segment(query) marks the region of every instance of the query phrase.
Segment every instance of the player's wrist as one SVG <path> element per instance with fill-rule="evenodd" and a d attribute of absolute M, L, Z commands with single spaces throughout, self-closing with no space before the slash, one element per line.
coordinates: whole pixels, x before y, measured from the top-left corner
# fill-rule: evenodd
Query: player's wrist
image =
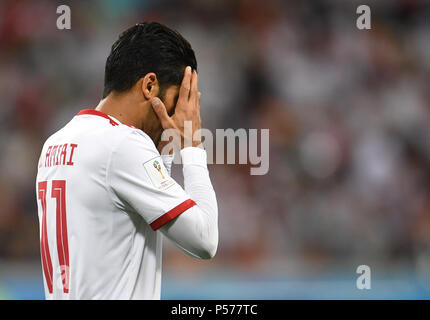
<path fill-rule="evenodd" d="M 198 165 L 202 166 L 207 167 L 207 155 L 206 150 L 200 147 L 196 147 L 192 146 L 190 147 L 186 147 L 180 150 L 181 160 L 182 158 L 182 163 L 184 166 L 191 165 Z"/>

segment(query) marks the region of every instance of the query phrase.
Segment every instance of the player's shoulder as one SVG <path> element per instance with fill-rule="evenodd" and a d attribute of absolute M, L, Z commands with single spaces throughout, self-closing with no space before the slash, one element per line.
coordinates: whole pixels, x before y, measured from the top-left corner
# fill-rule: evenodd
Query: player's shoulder
<path fill-rule="evenodd" d="M 117 141 L 119 147 L 123 149 L 130 149 L 130 151 L 141 150 L 145 150 L 150 153 L 157 152 L 156 146 L 151 138 L 142 130 L 128 125 L 120 124 L 119 128 L 117 128 L 121 130 L 121 137 Z"/>
<path fill-rule="evenodd" d="M 61 140 L 65 133 L 65 130 L 66 126 L 64 126 L 46 138 L 46 139 L 43 145 L 42 149 L 44 149 L 48 146 L 55 144 L 57 141 Z"/>
<path fill-rule="evenodd" d="M 112 155 L 119 153 L 130 156 L 135 156 L 138 152 L 140 156 L 152 155 L 158 153 L 157 149 L 152 139 L 145 132 L 140 129 L 118 122 L 117 125 L 105 126 L 99 131 L 87 140 L 89 146 L 96 146 L 101 150 L 98 152 L 108 152 Z"/>
<path fill-rule="evenodd" d="M 114 117 L 93 109 L 84 109 L 77 114 L 74 119 L 75 119 L 79 122 L 81 118 L 85 124 L 77 124 L 74 128 L 79 131 L 84 131 L 91 136 L 97 139 L 107 140 L 111 146 L 115 145 L 127 137 L 134 137 L 132 140 L 140 139 L 140 141 L 148 144 L 153 144 L 152 140 L 148 135 L 138 128 L 122 123 Z"/>
<path fill-rule="evenodd" d="M 112 145 L 108 162 L 108 167 L 119 171 L 135 170 L 136 166 L 140 166 L 150 160 L 160 156 L 160 155 L 152 139 L 143 131 L 139 129 L 122 125 L 120 126 L 123 128 L 119 128 L 122 133 L 121 139 L 119 139 Z"/>

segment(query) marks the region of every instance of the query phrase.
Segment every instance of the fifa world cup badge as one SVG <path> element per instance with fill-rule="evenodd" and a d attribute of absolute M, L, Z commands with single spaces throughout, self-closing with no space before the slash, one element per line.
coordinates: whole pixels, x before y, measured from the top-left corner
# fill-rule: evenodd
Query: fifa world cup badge
<path fill-rule="evenodd" d="M 155 160 L 154 159 L 153 165 L 156 170 L 161 174 L 162 179 L 166 179 L 165 178 L 161 170 L 161 167 L 159 161 Z"/>
<path fill-rule="evenodd" d="M 149 177 L 152 183 L 157 189 L 162 190 L 167 188 L 175 183 L 173 179 L 169 175 L 162 161 L 161 157 L 156 157 L 143 164 Z"/>

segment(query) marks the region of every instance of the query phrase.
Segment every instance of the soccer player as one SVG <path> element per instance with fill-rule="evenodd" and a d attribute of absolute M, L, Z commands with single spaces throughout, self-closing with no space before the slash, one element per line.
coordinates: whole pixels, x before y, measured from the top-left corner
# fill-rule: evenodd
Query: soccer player
<path fill-rule="evenodd" d="M 158 23 L 140 23 L 123 32 L 113 45 L 106 62 L 103 98 L 95 109 L 83 109 L 61 129 L 47 139 L 40 155 L 36 185 L 45 294 L 47 299 L 160 299 L 162 251 L 162 235 L 169 239 L 186 254 L 197 259 L 209 259 L 215 256 L 218 243 L 218 212 L 216 199 L 207 168 L 206 155 L 197 134 L 191 146 L 184 146 L 184 121 L 191 121 L 193 135 L 201 126 L 196 56 L 190 45 L 180 34 Z M 176 129 L 182 138 L 180 154 L 183 163 L 184 189 L 169 175 L 174 154 L 160 155 L 159 151 L 163 144 L 160 137 L 164 129 Z"/>

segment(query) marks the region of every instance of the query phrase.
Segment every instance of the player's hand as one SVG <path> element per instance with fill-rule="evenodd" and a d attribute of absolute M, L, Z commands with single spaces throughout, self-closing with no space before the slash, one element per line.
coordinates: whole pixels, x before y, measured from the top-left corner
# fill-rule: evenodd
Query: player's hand
<path fill-rule="evenodd" d="M 183 79 L 179 91 L 179 95 L 174 114 L 170 117 L 163 102 L 158 98 L 153 98 L 151 101 L 152 106 L 159 119 L 164 130 L 169 129 L 175 129 L 181 135 L 181 148 L 184 148 L 185 141 L 189 141 L 193 147 L 201 147 L 201 135 L 195 132 L 201 129 L 200 106 L 200 98 L 201 94 L 198 90 L 198 77 L 196 71 L 191 72 L 191 67 L 187 66 L 185 70 Z M 185 121 L 190 121 L 192 124 L 191 137 L 185 137 Z"/>

